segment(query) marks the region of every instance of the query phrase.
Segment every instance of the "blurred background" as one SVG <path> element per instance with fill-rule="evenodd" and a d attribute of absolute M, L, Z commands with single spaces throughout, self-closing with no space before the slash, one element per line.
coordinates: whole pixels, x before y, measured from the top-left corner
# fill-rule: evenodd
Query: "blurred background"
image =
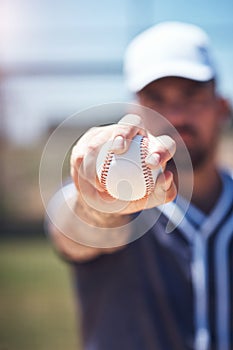
<path fill-rule="evenodd" d="M 60 1 L 50 0 L 0 0 L 0 154 L 1 158 L 0 199 L 0 294 L 0 350 L 55 349 L 81 349 L 77 317 L 78 305 L 74 304 L 69 267 L 56 256 L 44 232 L 43 225 L 44 208 L 40 196 L 38 181 L 41 154 L 50 135 L 65 118 L 86 108 L 102 103 L 131 101 L 131 97 L 125 88 L 122 73 L 122 59 L 127 43 L 140 31 L 163 20 L 177 20 L 190 22 L 202 26 L 211 37 L 219 73 L 219 90 L 233 103 L 233 4 L 232 0 L 187 2 L 183 0 L 117 0 L 87 1 L 73 0 Z M 233 142 L 232 123 L 223 134 L 218 155 L 220 163 L 227 167 L 233 167 Z M 59 147 L 72 130 L 67 129 L 58 141 L 58 148 L 51 150 L 51 162 L 48 172 L 48 180 L 52 187 L 53 173 L 53 164 L 59 151 Z M 110 120 L 97 120 L 95 116 L 80 121 L 75 130 L 77 137 L 90 127 Z"/>

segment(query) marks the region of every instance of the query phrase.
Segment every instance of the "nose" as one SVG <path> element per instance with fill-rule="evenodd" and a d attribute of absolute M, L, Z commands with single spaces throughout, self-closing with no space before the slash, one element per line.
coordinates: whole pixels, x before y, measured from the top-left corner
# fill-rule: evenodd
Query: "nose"
<path fill-rule="evenodd" d="M 168 103 L 163 109 L 163 114 L 166 118 L 168 120 L 175 126 L 177 125 L 181 125 L 187 122 L 188 114 L 184 104 L 176 102 L 173 103 L 168 105 Z"/>

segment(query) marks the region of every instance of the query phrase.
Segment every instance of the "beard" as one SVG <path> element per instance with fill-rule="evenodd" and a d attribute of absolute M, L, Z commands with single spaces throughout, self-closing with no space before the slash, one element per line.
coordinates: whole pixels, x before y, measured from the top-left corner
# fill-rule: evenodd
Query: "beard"
<path fill-rule="evenodd" d="M 193 169 L 196 170 L 200 169 L 208 160 L 210 156 L 210 154 L 209 150 L 201 148 L 197 148 L 197 147 L 194 149 L 190 149 L 189 152 L 192 164 Z"/>
<path fill-rule="evenodd" d="M 173 138 L 176 142 L 177 147 L 176 152 L 172 160 L 167 163 L 169 169 L 174 168 L 174 164 L 177 169 L 182 170 L 188 172 L 188 171 L 199 170 L 209 159 L 213 157 L 214 152 L 216 144 L 216 138 L 214 137 L 208 145 L 203 142 L 200 137 L 197 131 L 192 127 L 188 125 L 185 125 L 176 129 L 176 133 L 167 131 L 167 134 Z"/>
<path fill-rule="evenodd" d="M 167 164 L 168 168 L 174 168 L 175 163 L 175 167 L 179 169 L 187 172 L 188 171 L 198 170 L 199 169 L 205 164 L 209 157 L 209 152 L 206 150 L 202 148 L 188 148 L 184 150 L 184 148 L 182 147 L 177 147 L 176 153 L 174 157 L 170 160 L 169 160 Z"/>

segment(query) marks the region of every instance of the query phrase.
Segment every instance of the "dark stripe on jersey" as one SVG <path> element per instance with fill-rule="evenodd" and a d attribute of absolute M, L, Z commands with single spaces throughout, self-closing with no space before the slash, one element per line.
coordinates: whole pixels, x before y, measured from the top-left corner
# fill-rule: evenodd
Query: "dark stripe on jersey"
<path fill-rule="evenodd" d="M 187 296 L 189 295 L 193 299 L 191 280 L 188 291 L 186 286 L 182 284 L 184 283 L 183 276 L 183 272 L 178 274 L 177 272 L 180 271 L 180 260 L 184 262 L 186 261 L 189 266 L 191 259 L 191 252 L 189 242 L 177 228 L 171 233 L 168 234 L 164 232 L 161 234 L 164 229 L 161 227 L 166 227 L 168 222 L 167 217 L 162 214 L 158 223 L 156 232 L 154 232 L 155 237 L 156 247 L 152 247 L 154 252 L 153 254 L 155 260 L 152 267 L 150 264 L 146 270 L 150 275 L 149 281 L 154 281 L 154 289 L 158 295 L 160 313 L 163 326 L 163 331 L 166 330 L 165 338 L 169 338 L 170 344 L 164 349 L 175 349 L 179 350 L 184 349 L 186 350 L 193 349 L 193 342 L 194 326 L 192 317 L 189 316 L 193 314 L 193 304 Z M 169 294 L 173 290 L 172 295 L 174 292 L 174 286 L 177 282 L 181 290 L 177 290 L 176 293 L 183 295 L 181 299 L 184 304 L 177 303 L 179 298 L 175 299 Z M 167 256 L 165 260 L 171 259 L 170 265 L 174 267 L 176 274 L 171 273 L 163 263 L 165 254 Z M 181 325 L 179 318 L 182 313 L 183 313 L 182 319 L 186 318 L 186 322 Z M 184 339 L 181 338 L 183 332 L 187 334 L 185 339 L 186 341 L 184 346 Z M 161 249 L 167 245 L 168 250 Z M 172 244 L 172 253 L 170 250 Z M 177 260 L 173 258 L 177 256 Z M 185 295 L 183 294 L 186 289 Z M 149 262 L 151 265 L 151 259 Z"/>
<path fill-rule="evenodd" d="M 233 237 L 232 235 L 231 240 L 229 247 L 229 252 L 228 250 L 229 256 L 229 260 L 228 258 L 229 263 L 228 270 L 229 268 L 230 284 L 230 348 L 233 349 Z"/>
<path fill-rule="evenodd" d="M 217 333 L 216 326 L 216 317 L 218 317 L 218 315 L 216 315 L 216 297 L 215 282 L 216 276 L 214 260 L 214 248 L 216 239 L 221 232 L 221 226 L 225 225 L 230 218 L 232 214 L 232 212 L 233 202 L 227 212 L 221 220 L 209 238 L 208 247 L 208 254 L 207 258 L 208 262 L 208 280 L 209 278 L 208 289 L 209 294 L 208 298 L 209 302 L 208 304 L 209 310 L 208 310 L 210 330 L 211 339 L 213 343 L 212 345 L 211 343 L 211 350 L 216 350 L 216 346 L 213 344 L 216 344 L 216 337 Z"/>
<path fill-rule="evenodd" d="M 180 334 L 177 327 L 177 323 L 172 314 L 171 309 L 168 302 L 169 298 L 168 298 L 166 289 L 164 286 L 164 277 L 167 278 L 167 276 L 162 276 L 160 267 L 161 263 L 160 264 L 161 259 L 159 247 L 152 247 L 154 256 L 156 261 L 152 262 L 152 260 L 144 260 L 144 263 L 147 263 L 147 267 L 145 270 L 148 274 L 148 280 L 154 284 L 153 292 L 157 294 L 156 299 L 159 300 L 159 303 L 155 303 L 158 305 L 158 313 L 160 316 L 162 322 L 157 323 L 157 328 L 159 325 L 163 325 L 159 330 L 160 335 L 158 339 L 163 339 L 163 343 L 167 342 L 164 348 L 169 349 L 175 349 L 180 350 L 185 349 L 183 345 L 183 341 L 180 336 Z M 147 300 L 151 303 L 153 296 Z M 148 287 L 148 292 L 150 290 Z"/>

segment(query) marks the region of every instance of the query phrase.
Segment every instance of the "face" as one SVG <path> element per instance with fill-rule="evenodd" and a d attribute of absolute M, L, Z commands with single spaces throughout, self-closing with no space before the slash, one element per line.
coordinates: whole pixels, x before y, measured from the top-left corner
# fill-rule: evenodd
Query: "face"
<path fill-rule="evenodd" d="M 148 85 L 142 90 L 138 94 L 139 103 L 143 106 L 147 107 L 159 113 L 169 121 L 174 127 L 184 142 L 190 154 L 194 170 L 206 162 L 213 159 L 222 120 L 222 115 L 220 112 L 221 99 L 216 95 L 215 88 L 213 81 L 202 83 L 187 79 L 172 77 L 168 77 L 157 80 Z M 179 143 L 180 138 L 176 136 L 177 134 L 168 127 L 164 126 L 162 133 L 167 134 L 174 138 L 177 144 L 177 152 L 182 159 L 181 143 Z M 152 121 L 154 117 L 144 116 L 146 126 L 152 134 L 156 134 L 156 123 Z"/>

